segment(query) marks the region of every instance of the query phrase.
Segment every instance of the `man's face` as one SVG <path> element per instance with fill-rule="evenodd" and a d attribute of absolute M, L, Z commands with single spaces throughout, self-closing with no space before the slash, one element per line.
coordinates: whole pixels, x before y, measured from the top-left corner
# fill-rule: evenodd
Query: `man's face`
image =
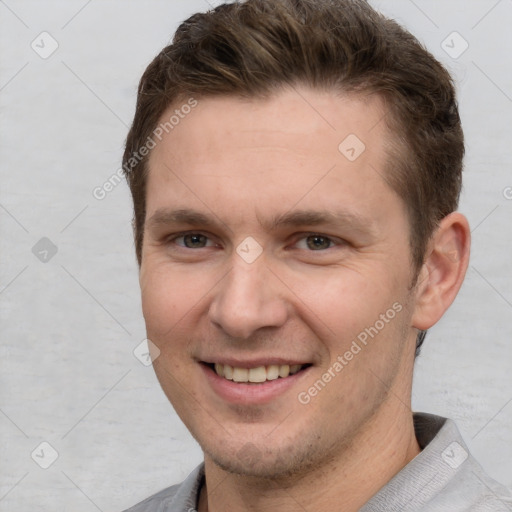
<path fill-rule="evenodd" d="M 342 451 L 376 418 L 392 417 L 408 397 L 416 331 L 410 327 L 414 305 L 410 291 L 412 275 L 409 241 L 409 226 L 404 204 L 384 180 L 386 130 L 382 103 L 376 98 L 363 100 L 307 89 L 284 91 L 267 100 L 243 100 L 232 97 L 199 99 L 197 107 L 167 134 L 151 153 L 147 189 L 147 211 L 140 278 L 147 336 L 161 351 L 153 364 L 160 383 L 179 415 L 210 459 L 223 468 L 244 474 L 275 476 L 298 472 Z M 235 382 L 249 379 L 261 382 Z"/>

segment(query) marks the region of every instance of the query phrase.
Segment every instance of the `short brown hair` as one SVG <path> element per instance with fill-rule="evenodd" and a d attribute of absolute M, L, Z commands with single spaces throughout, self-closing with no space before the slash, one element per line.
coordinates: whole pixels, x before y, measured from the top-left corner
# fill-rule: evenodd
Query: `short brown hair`
<path fill-rule="evenodd" d="M 383 99 L 388 111 L 385 121 L 394 136 L 385 178 L 406 204 L 410 219 L 410 243 L 413 264 L 417 274 L 423 262 L 428 241 L 441 219 L 456 209 L 460 192 L 464 142 L 452 79 L 444 67 L 407 31 L 394 21 L 378 13 L 364 0 L 248 0 L 219 6 L 210 12 L 195 14 L 180 25 L 171 44 L 163 49 L 147 68 L 139 84 L 135 117 L 127 138 L 123 164 L 134 201 L 134 230 L 137 260 L 141 264 L 145 207 L 145 191 L 148 155 L 140 157 L 139 151 L 151 137 L 166 110 L 183 98 L 225 95 L 256 98 L 268 96 L 285 86 L 304 85 L 323 90 L 361 94 L 377 94 Z"/>

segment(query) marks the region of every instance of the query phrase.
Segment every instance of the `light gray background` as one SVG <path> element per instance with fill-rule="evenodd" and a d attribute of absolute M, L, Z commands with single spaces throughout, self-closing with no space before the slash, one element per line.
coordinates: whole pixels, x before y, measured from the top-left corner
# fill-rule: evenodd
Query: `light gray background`
<path fill-rule="evenodd" d="M 119 169 L 124 138 L 134 110 L 136 86 L 147 63 L 168 42 L 178 23 L 195 11 L 208 9 L 206 0 L 138 1 L 129 0 L 87 1 L 0 0 L 0 163 L 0 293 L 2 330 L 0 392 L 0 511 L 118 511 L 181 479 L 201 460 L 201 452 L 164 398 L 152 370 L 137 359 L 132 352 L 145 339 L 130 223 L 131 206 L 127 185 L 123 182 L 99 201 L 91 193 Z M 416 367 L 413 408 L 454 418 L 473 452 L 491 476 L 512 488 L 512 299 L 511 244 L 512 196 L 512 79 L 510 52 L 512 45 L 512 0 L 374 1 L 374 5 L 407 26 L 455 75 L 460 93 L 460 107 L 467 140 L 465 186 L 460 209 L 468 216 L 473 230 L 473 248 L 470 269 L 458 300 L 431 333 Z M 32 253 L 32 248 L 44 236 L 57 246 L 57 254 Z M 32 40 L 40 52 L 48 51 L 51 41 L 38 34 L 47 30 L 60 46 L 45 60 L 31 48 Z M 52 461 L 52 450 L 41 442 L 48 442 L 59 456 L 47 470 L 39 467 Z M 470 47 L 458 57 L 465 41 L 451 32 L 457 31 Z"/>

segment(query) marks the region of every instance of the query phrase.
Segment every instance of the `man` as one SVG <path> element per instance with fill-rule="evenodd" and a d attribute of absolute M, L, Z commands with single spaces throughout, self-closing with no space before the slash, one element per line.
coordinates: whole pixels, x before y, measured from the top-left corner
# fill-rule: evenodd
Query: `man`
<path fill-rule="evenodd" d="M 359 0 L 247 0 L 193 16 L 179 27 L 173 42 L 154 59 L 141 79 L 135 118 L 128 137 L 123 162 L 134 200 L 134 226 L 144 313 L 156 374 L 172 405 L 204 451 L 204 462 L 180 485 L 168 488 L 129 510 L 136 511 L 179 511 L 356 510 L 510 511 L 510 493 L 487 476 L 469 453 L 453 421 L 425 414 L 413 414 L 410 408 L 414 360 L 427 330 L 438 321 L 456 297 L 469 261 L 470 232 L 466 218 L 456 211 L 460 189 L 464 145 L 453 85 L 447 71 L 406 31 Z"/>

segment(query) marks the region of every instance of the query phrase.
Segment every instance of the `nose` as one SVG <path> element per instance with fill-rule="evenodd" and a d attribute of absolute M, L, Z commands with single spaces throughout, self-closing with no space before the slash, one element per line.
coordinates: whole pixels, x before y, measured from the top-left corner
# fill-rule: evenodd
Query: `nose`
<path fill-rule="evenodd" d="M 273 327 L 281 327 L 286 321 L 288 313 L 284 287 L 268 267 L 264 259 L 260 258 L 255 262 L 248 264 L 235 254 L 233 268 L 225 278 L 219 284 L 210 306 L 209 314 L 212 323 L 231 337 L 241 339 L 249 339 L 258 329 Z"/>

